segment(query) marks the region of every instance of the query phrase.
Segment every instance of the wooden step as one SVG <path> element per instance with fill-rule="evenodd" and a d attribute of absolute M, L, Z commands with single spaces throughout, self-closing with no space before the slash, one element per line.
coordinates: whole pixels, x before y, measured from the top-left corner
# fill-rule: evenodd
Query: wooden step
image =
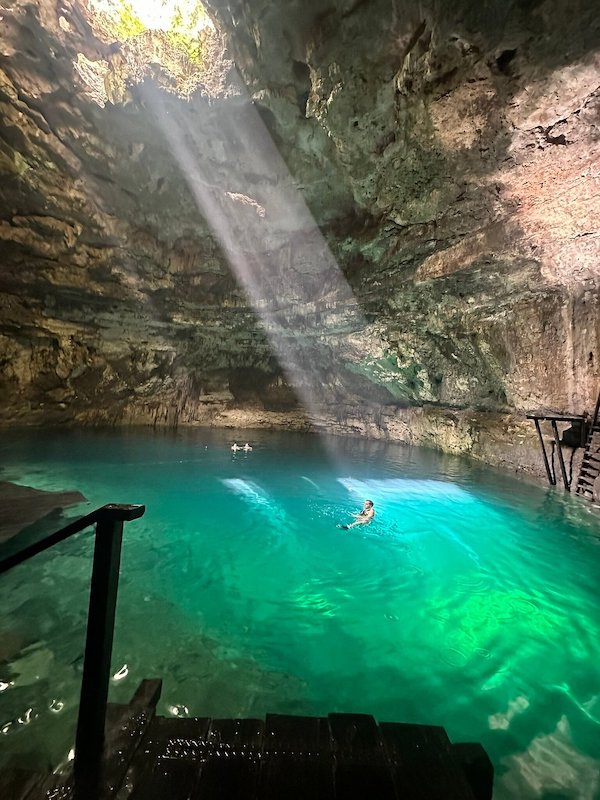
<path fill-rule="evenodd" d="M 589 453 L 585 453 L 582 460 L 582 463 L 586 463 L 590 462 L 599 464 L 600 466 L 600 454 Z"/>
<path fill-rule="evenodd" d="M 128 781 L 134 788 L 129 800 L 162 800 L 167 797 L 180 798 L 189 798 L 198 781 L 201 761 L 206 755 L 206 742 L 210 720 L 206 718 L 193 718 L 185 719 L 156 717 L 151 723 L 143 745 L 137 752 L 128 774 Z"/>
<path fill-rule="evenodd" d="M 268 800 L 277 800 L 282 797 L 291 800 L 304 800 L 304 798 L 322 798 L 322 800 L 334 800 L 335 794 L 334 771 L 332 767 L 332 743 L 328 719 L 320 717 L 299 717 L 271 714 L 266 717 L 264 737 L 263 758 L 260 774 L 259 789 L 259 797 Z"/>
<path fill-rule="evenodd" d="M 336 796 L 354 798 L 376 797 L 382 800 L 394 800 L 396 794 L 393 775 L 382 744 L 382 732 L 373 718 L 369 715 L 351 714 L 330 714 L 328 718 L 332 741 L 332 750 L 335 756 L 335 770 L 334 775 Z"/>
<path fill-rule="evenodd" d="M 578 484 L 583 484 L 587 485 L 592 486 L 594 485 L 595 479 L 591 479 L 584 475 L 580 474 L 578 482 Z"/>
<path fill-rule="evenodd" d="M 213 719 L 210 724 L 206 741 L 207 746 L 205 758 L 201 768 L 198 782 L 190 800 L 216 800 L 223 797 L 233 797 L 245 800 L 260 796 L 257 792 L 260 776 L 262 751 L 264 740 L 265 722 L 257 719 Z"/>
<path fill-rule="evenodd" d="M 594 480 L 597 478 L 600 473 L 600 468 L 586 468 L 588 469 L 582 467 L 580 471 L 580 479 L 582 476 Z"/>
<path fill-rule="evenodd" d="M 473 792 L 477 800 L 492 800 L 494 771 L 492 763 L 483 746 L 478 743 L 456 743 L 451 745 L 451 750 L 459 762 Z"/>
<path fill-rule="evenodd" d="M 468 797 L 474 797 L 463 770 L 451 750 L 451 745 L 444 729 L 440 727 L 424 726 L 402 723 L 382 723 L 380 726 L 386 751 L 390 760 L 394 765 L 394 776 L 398 797 L 423 797 L 429 800 L 463 800 Z"/>
<path fill-rule="evenodd" d="M 111 800 L 229 800 L 383 800 L 491 800 L 493 769 L 482 747 L 475 744 L 451 745 L 443 728 L 403 723 L 377 723 L 371 715 L 330 713 L 326 718 L 269 714 L 265 719 L 162 718 L 153 714 L 160 687 L 146 681 L 128 706 L 111 705 L 107 721 L 107 751 L 105 769 L 98 797 L 93 792 L 75 797 L 72 775 L 55 776 L 41 786 L 33 778 L 17 783 L 4 774 L 0 797 L 21 800 Z"/>

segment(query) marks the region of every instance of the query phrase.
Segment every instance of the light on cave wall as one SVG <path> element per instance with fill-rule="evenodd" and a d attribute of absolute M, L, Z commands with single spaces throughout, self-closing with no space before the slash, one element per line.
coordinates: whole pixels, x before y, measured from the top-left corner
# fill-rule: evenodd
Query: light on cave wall
<path fill-rule="evenodd" d="M 352 394 L 346 384 L 350 376 L 344 370 L 353 335 L 365 331 L 366 324 L 354 295 L 291 176 L 254 104 L 237 100 L 232 105 L 216 104 L 212 110 L 221 139 L 217 141 L 187 113 L 185 107 L 167 97 L 155 87 L 143 85 L 142 95 L 164 135 L 202 215 L 212 230 L 263 326 L 280 364 L 309 417 L 316 422 L 323 420 L 335 409 L 336 402 L 343 404 Z"/>
<path fill-rule="evenodd" d="M 344 411 L 351 397 L 354 407 L 361 403 L 359 386 L 370 386 L 366 379 L 345 370 L 344 363 L 368 363 L 367 327 L 358 303 L 292 178 L 254 101 L 246 95 L 241 78 L 230 75 L 228 99 L 209 103 L 213 125 L 198 125 L 187 101 L 196 90 L 175 92 L 177 99 L 151 80 L 140 83 L 138 95 L 162 132 L 201 213 L 212 230 L 264 328 L 277 359 L 309 418 L 318 423 Z M 153 3 L 143 0 L 92 0 L 99 26 L 120 37 L 121 49 L 116 64 L 107 64 L 97 95 L 105 91 L 103 104 L 126 105 L 130 100 L 126 84 L 131 80 L 130 60 L 149 42 L 156 63 L 158 46 L 170 35 L 175 45 L 184 47 L 194 63 L 194 42 L 201 44 L 210 22 L 202 6 L 192 0 L 163 0 Z M 90 72 L 89 64 L 82 62 L 76 66 L 82 78 Z M 201 70 L 205 56 L 200 48 L 196 62 Z M 363 405 L 371 401 L 363 389 Z M 202 85 L 201 94 L 212 96 Z"/>

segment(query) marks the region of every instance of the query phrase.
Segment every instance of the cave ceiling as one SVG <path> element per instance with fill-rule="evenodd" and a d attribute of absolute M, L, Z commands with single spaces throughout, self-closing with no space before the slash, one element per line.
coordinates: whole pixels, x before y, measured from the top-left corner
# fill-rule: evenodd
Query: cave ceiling
<path fill-rule="evenodd" d="M 179 90 L 155 37 L 143 70 L 131 68 L 135 43 L 117 42 L 95 25 L 91 6 L 74 0 L 15 1 L 0 10 L 0 422 L 5 423 L 88 422 L 241 422 L 255 414 L 305 417 L 360 430 L 360 421 L 410 408 L 514 416 L 535 408 L 580 411 L 593 405 L 599 374 L 600 18 L 593 0 L 547 2 L 372 0 L 206 2 L 215 30 L 206 52 L 219 63 Z"/>

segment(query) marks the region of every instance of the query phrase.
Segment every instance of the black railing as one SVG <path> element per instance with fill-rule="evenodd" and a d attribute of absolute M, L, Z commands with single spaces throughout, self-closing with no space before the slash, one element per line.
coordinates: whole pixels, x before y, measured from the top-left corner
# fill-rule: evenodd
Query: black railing
<path fill-rule="evenodd" d="M 0 574 L 5 572 L 88 527 L 95 524 L 96 528 L 83 673 L 75 744 L 74 775 L 76 795 L 82 799 L 96 796 L 101 776 L 104 746 L 105 724 L 118 585 L 123 523 L 139 518 L 145 513 L 145 506 L 109 504 L 102 507 L 34 544 L 0 561 Z"/>
<path fill-rule="evenodd" d="M 554 486 L 557 482 L 554 464 L 554 452 L 557 452 L 563 484 L 566 491 L 571 491 L 572 477 L 567 472 L 562 448 L 563 444 L 573 448 L 584 446 L 588 428 L 587 419 L 584 415 L 557 415 L 540 412 L 526 415 L 527 419 L 533 420 L 536 428 L 541 448 L 543 460 L 549 484 Z M 550 421 L 552 428 L 554 440 L 552 444 L 552 459 L 550 463 L 546 450 L 546 447 L 540 426 L 540 421 Z M 558 422 L 563 423 L 567 422 L 571 424 L 571 429 L 575 431 L 577 441 L 567 442 L 561 439 L 557 426 Z M 571 467 L 573 457 L 571 455 Z"/>

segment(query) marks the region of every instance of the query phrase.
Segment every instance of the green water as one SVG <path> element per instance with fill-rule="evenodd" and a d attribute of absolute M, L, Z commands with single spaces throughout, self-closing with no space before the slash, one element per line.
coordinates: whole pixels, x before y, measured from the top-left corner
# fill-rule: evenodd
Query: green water
<path fill-rule="evenodd" d="M 0 478 L 50 490 L 80 490 L 90 501 L 71 515 L 111 502 L 142 502 L 147 515 L 125 529 L 110 699 L 126 701 L 142 677 L 163 677 L 162 714 L 261 717 L 267 712 L 322 714 L 332 711 L 367 712 L 379 719 L 443 725 L 453 741 L 480 741 L 496 765 L 495 798 L 600 798 L 600 524 L 582 503 L 463 461 L 412 448 L 357 440 L 328 440 L 291 434 L 252 433 L 253 452 L 232 454 L 229 447 L 236 436 L 225 432 L 113 433 L 53 431 L 4 434 Z M 83 533 L 0 578 L 0 741 L 3 763 L 56 764 L 70 749 L 79 688 L 92 538 Z M 366 498 L 374 499 L 377 516 L 371 526 L 346 532 L 335 526 L 348 521 Z"/>

